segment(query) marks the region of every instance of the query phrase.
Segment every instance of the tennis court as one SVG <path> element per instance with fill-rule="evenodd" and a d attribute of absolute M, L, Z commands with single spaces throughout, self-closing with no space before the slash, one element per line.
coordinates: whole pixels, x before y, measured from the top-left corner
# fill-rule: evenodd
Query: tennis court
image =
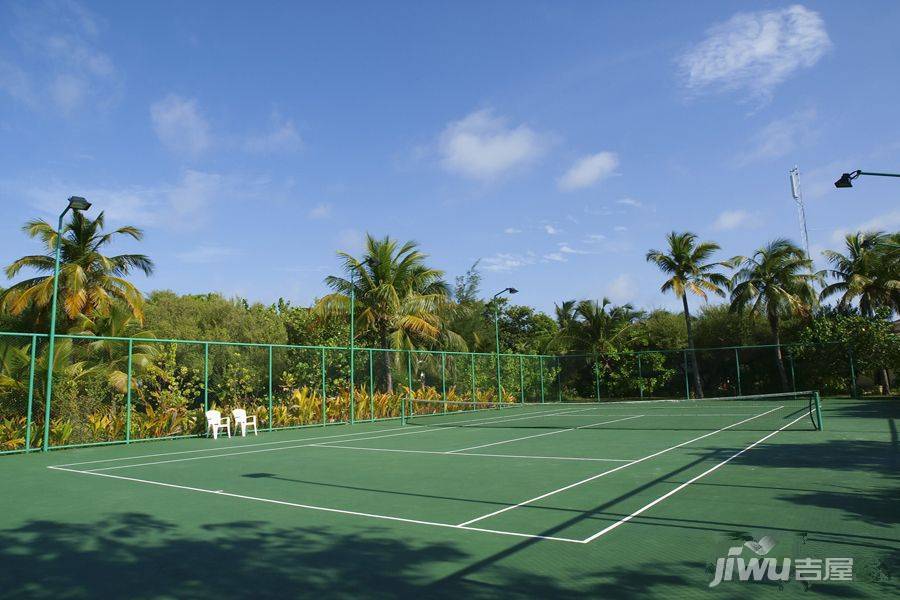
<path fill-rule="evenodd" d="M 898 556 L 896 510 L 876 504 L 882 479 L 896 477 L 896 429 L 883 448 L 884 423 L 893 424 L 893 404 L 850 401 L 828 401 L 822 409 L 814 392 L 709 400 L 497 405 L 416 401 L 408 403 L 407 420 L 291 430 L 243 438 L 198 439 L 87 449 L 13 458 L 2 465 L 16 470 L 27 504 L 8 499 L 7 519 L 37 505 L 38 534 L 24 526 L 33 543 L 47 543 L 80 545 L 73 537 L 112 536 L 152 549 L 165 540 L 200 537 L 171 557 L 141 558 L 179 572 L 190 570 L 197 589 L 185 588 L 183 596 L 201 597 L 201 569 L 240 560 L 227 554 L 233 539 L 262 536 L 241 551 L 258 572 L 253 584 L 272 591 L 273 580 L 261 582 L 270 568 L 277 582 L 286 578 L 279 561 L 288 559 L 311 587 L 299 593 L 323 591 L 327 579 L 339 593 L 351 558 L 385 596 L 413 594 L 415 590 L 492 596 L 585 593 L 618 582 L 610 596 L 636 596 L 657 586 L 691 596 L 708 592 L 709 566 L 740 535 L 756 538 L 761 531 L 774 531 L 781 541 L 803 539 L 851 547 L 817 549 L 827 556 L 852 550 L 866 569 Z M 820 488 L 856 486 L 856 502 L 819 506 L 784 499 L 790 492 Z M 311 549 L 332 542 L 352 545 L 311 575 Z M 836 582 L 825 588 L 890 594 L 897 584 L 871 582 L 847 588 Z M 733 597 L 758 591 L 759 585 L 725 584 L 715 591 Z M 842 521 L 842 513 L 873 511 L 855 523 Z M 89 515 L 96 516 L 95 530 L 86 524 L 69 530 Z M 96 556 L 117 551 L 101 544 L 89 552 Z M 5 528 L 7 549 L 19 539 Z M 45 524 L 62 513 L 56 532 Z M 66 573 L 74 588 L 78 588 L 77 574 Z M 208 535 L 222 541 L 213 552 Z"/>

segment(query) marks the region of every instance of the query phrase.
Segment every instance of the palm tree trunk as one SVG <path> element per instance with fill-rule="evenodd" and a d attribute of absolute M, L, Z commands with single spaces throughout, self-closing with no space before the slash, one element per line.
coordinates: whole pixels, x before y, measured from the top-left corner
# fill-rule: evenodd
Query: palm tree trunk
<path fill-rule="evenodd" d="M 686 293 L 682 295 L 683 305 L 683 311 L 686 323 L 688 341 L 693 369 L 693 377 L 696 396 L 700 399 L 704 397 L 698 363 L 694 345 L 691 320 Z"/>
<path fill-rule="evenodd" d="M 780 324 L 778 316 L 776 315 L 769 321 L 775 345 L 776 364 L 781 382 L 783 391 L 785 392 L 789 391 L 789 383 L 782 356 L 780 337 Z"/>

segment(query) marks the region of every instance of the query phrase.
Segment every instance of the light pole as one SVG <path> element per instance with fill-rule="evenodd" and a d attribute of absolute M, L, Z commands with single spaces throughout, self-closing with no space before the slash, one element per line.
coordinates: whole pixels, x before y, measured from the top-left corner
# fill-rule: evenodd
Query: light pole
<path fill-rule="evenodd" d="M 500 363 L 499 329 L 499 305 L 495 302 L 494 305 L 495 327 L 496 371 L 498 398 L 497 397 L 498 407 L 502 400 L 501 372 Z M 507 287 L 493 295 L 493 301 L 497 300 L 499 296 L 508 293 L 511 295 L 518 293 L 518 290 L 512 287 Z"/>
<path fill-rule="evenodd" d="M 866 172 L 860 170 L 856 170 L 849 173 L 843 173 L 839 179 L 834 184 L 836 188 L 853 188 L 852 181 L 862 175 L 872 176 L 893 177 L 900 178 L 900 174 L 888 173 Z"/>
<path fill-rule="evenodd" d="M 351 371 L 350 378 L 350 422 L 352 425 L 355 421 L 355 297 L 356 271 L 355 269 L 351 271 L 350 284 L 351 282 L 350 299 L 350 367 Z M 362 266 L 367 264 L 374 269 L 381 263 L 376 259 L 369 257 L 362 261 Z"/>
<path fill-rule="evenodd" d="M 50 416 L 53 381 L 53 370 L 55 359 L 55 339 L 58 285 L 61 255 L 61 241 L 63 222 L 64 217 L 69 210 L 78 211 L 87 211 L 92 205 L 83 197 L 73 196 L 68 199 L 68 205 L 59 217 L 55 243 L 55 260 L 53 280 L 53 289 L 51 307 L 51 314 L 48 349 L 48 361 L 45 406 L 43 444 L 42 451 L 46 452 L 49 448 Z"/>

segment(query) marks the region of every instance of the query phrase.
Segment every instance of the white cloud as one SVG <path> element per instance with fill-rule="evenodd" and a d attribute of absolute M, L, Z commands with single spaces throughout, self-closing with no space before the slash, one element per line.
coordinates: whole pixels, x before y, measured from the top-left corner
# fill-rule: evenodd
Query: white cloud
<path fill-rule="evenodd" d="M 624 198 L 616 201 L 615 203 L 636 208 L 640 208 L 643 206 L 641 202 L 637 200 L 630 198 Z"/>
<path fill-rule="evenodd" d="M 82 110 L 106 108 L 118 99 L 120 82 L 111 58 L 97 47 L 101 25 L 88 10 L 73 1 L 42 4 L 32 3 L 25 9 L 11 11 L 15 17 L 10 37 L 22 59 L 22 64 L 0 60 L 0 90 L 33 110 L 50 109 L 66 115 Z"/>
<path fill-rule="evenodd" d="M 588 251 L 574 248 L 566 243 L 559 243 L 559 252 L 566 254 L 592 254 L 593 252 Z"/>
<path fill-rule="evenodd" d="M 606 236 L 602 234 L 588 234 L 585 239 L 583 243 L 594 244 L 600 243 L 606 239 Z"/>
<path fill-rule="evenodd" d="M 716 24 L 709 28 L 705 39 L 680 57 L 679 62 L 687 88 L 694 92 L 706 90 L 745 90 L 757 96 L 769 97 L 776 87 L 798 69 L 815 65 L 832 46 L 820 14 L 799 5 L 794 5 L 783 9 L 736 14 L 726 22 Z"/>
<path fill-rule="evenodd" d="M 298 150 L 302 145 L 302 140 L 297 131 L 292 120 L 283 120 L 276 113 L 273 117 L 273 129 L 267 133 L 248 137 L 244 144 L 244 149 L 250 152 L 261 153 L 288 152 Z"/>
<path fill-rule="evenodd" d="M 634 301 L 638 292 L 638 288 L 636 280 L 632 276 L 625 274 L 621 274 L 608 284 L 604 294 L 611 299 L 614 303 L 620 304 Z"/>
<path fill-rule="evenodd" d="M 324 219 L 330 217 L 332 213 L 332 205 L 328 203 L 319 203 L 310 210 L 307 215 L 309 219 Z"/>
<path fill-rule="evenodd" d="M 625 226 L 623 226 L 619 225 L 621 226 L 616 226 L 614 227 L 614 231 L 619 232 L 625 232 L 629 229 Z"/>
<path fill-rule="evenodd" d="M 545 143 L 537 133 L 524 124 L 514 127 L 508 127 L 506 119 L 494 116 L 491 110 L 486 109 L 471 113 L 462 119 L 449 123 L 439 137 L 438 144 L 442 166 L 447 170 L 469 178 L 487 181 L 494 179 L 516 168 L 534 161 L 544 152 Z"/>
<path fill-rule="evenodd" d="M 542 258 L 545 262 L 565 262 L 568 260 L 563 253 L 559 252 L 554 252 L 543 255 Z"/>
<path fill-rule="evenodd" d="M 338 246 L 338 250 L 352 254 L 361 252 L 365 246 L 365 235 L 360 231 L 351 228 L 342 230 L 338 233 L 336 241 Z"/>
<path fill-rule="evenodd" d="M 741 228 L 745 229 L 759 227 L 762 223 L 759 216 L 740 209 L 734 210 L 726 210 L 719 214 L 713 224 L 713 229 L 720 231 L 727 231 Z"/>
<path fill-rule="evenodd" d="M 545 224 L 544 227 L 545 232 L 549 235 L 557 235 L 562 232 L 561 231 L 561 230 L 549 224 Z"/>
<path fill-rule="evenodd" d="M 498 253 L 490 257 L 483 258 L 480 263 L 481 268 L 487 271 L 510 271 L 534 264 L 535 262 L 535 255 L 530 252 L 526 254 L 504 253 Z"/>
<path fill-rule="evenodd" d="M 803 110 L 788 117 L 772 121 L 751 138 L 751 148 L 738 156 L 736 161 L 738 165 L 745 165 L 760 160 L 780 158 L 790 154 L 800 147 L 809 145 L 815 134 L 813 126 L 817 112 L 813 109 Z"/>
<path fill-rule="evenodd" d="M 558 188 L 564 191 L 571 191 L 588 187 L 614 175 L 619 163 L 618 155 L 614 152 L 604 151 L 596 154 L 585 156 L 576 161 L 572 167 L 558 180 Z"/>
<path fill-rule="evenodd" d="M 192 99 L 186 99 L 174 94 L 169 95 L 153 104 L 150 110 L 155 132 L 162 143 L 171 150 L 179 154 L 194 156 L 198 155 L 207 149 L 211 143 L 210 127 L 207 121 L 198 108 L 196 100 Z"/>
<path fill-rule="evenodd" d="M 95 204 L 91 212 L 103 210 L 109 222 L 116 224 L 128 224 L 143 228 L 156 227 L 185 231 L 196 230 L 204 225 L 213 201 L 219 201 L 239 187 L 238 181 L 225 187 L 225 177 L 219 174 L 188 170 L 177 183 L 146 187 L 135 186 L 113 187 L 93 187 L 71 182 L 53 183 L 37 187 L 11 186 L 10 192 L 28 199 L 33 206 L 51 215 L 58 214 L 59 198 L 64 198 L 75 190 Z"/>
<path fill-rule="evenodd" d="M 504 229 L 504 233 L 508 235 L 513 235 L 522 233 L 522 230 L 517 228 L 511 227 L 509 227 Z"/>
<path fill-rule="evenodd" d="M 831 237 L 833 242 L 837 244 L 843 244 L 844 238 L 846 234 L 861 231 L 895 231 L 900 229 L 900 210 L 895 210 L 876 217 L 867 221 L 863 222 L 852 228 L 840 228 L 833 231 Z"/>
<path fill-rule="evenodd" d="M 183 262 L 195 264 L 208 264 L 222 261 L 237 254 L 236 250 L 231 248 L 213 245 L 200 245 L 193 249 L 185 252 L 176 254 L 177 258 Z"/>

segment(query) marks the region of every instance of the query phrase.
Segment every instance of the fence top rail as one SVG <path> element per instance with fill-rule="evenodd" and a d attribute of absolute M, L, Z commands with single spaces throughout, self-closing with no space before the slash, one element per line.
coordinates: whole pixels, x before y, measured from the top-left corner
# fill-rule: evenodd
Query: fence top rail
<path fill-rule="evenodd" d="M 290 349 L 301 350 L 350 351 L 350 346 L 331 346 L 208 340 L 198 340 L 148 337 L 101 336 L 90 334 L 55 334 L 56 338 L 64 339 L 179 344 L 186 344 L 206 346 L 217 346 Z M 498 352 L 477 352 L 429 349 L 399 349 L 371 348 L 363 346 L 355 346 L 352 350 L 360 352 L 376 352 L 449 355 L 496 357 Z M 781 344 L 760 344 L 736 346 L 702 347 L 694 348 L 693 352 L 764 349 L 772 349 L 779 347 L 788 349 L 814 345 L 819 346 L 827 345 L 842 346 L 837 342 L 818 344 L 807 344 L 793 342 Z M 604 353 L 542 354 L 531 354 L 500 352 L 499 356 L 509 358 L 530 358 L 534 359 L 545 358 L 593 358 Z M 691 352 L 689 347 L 679 349 L 651 349 L 619 352 L 623 355 L 669 354 Z M 34 340 L 49 338 L 49 333 L 0 331 L 0 337 L 28 337 Z"/>

